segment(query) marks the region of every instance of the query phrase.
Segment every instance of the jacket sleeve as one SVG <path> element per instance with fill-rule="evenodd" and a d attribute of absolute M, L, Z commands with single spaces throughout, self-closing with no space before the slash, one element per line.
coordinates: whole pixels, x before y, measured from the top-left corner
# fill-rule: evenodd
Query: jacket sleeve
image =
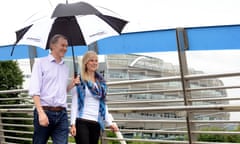
<path fill-rule="evenodd" d="M 113 120 L 113 117 L 112 116 L 109 112 L 108 110 L 108 106 L 106 104 L 105 110 L 106 108 L 105 122 L 105 123 L 107 127 L 111 125 L 112 125 L 113 121 L 112 123 Z"/>
<path fill-rule="evenodd" d="M 69 124 L 74 125 L 75 125 L 76 120 L 78 111 L 78 96 L 76 87 L 74 87 L 71 91 L 72 95 L 72 99 L 71 110 L 71 122 L 70 120 L 71 123 Z"/>

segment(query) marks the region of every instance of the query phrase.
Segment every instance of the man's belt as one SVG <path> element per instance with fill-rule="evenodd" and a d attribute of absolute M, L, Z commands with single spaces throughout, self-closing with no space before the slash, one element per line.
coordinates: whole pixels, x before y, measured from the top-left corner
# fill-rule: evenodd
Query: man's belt
<path fill-rule="evenodd" d="M 56 112 L 59 111 L 65 110 L 67 108 L 58 106 L 57 107 L 49 106 L 42 106 L 43 110 L 56 111 Z"/>

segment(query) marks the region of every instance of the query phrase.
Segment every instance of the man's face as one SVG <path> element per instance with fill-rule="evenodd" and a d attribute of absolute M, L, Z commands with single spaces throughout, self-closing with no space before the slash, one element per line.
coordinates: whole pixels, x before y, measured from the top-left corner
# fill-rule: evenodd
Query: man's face
<path fill-rule="evenodd" d="M 52 53 L 53 53 L 57 56 L 63 58 L 61 57 L 65 57 L 64 56 L 67 51 L 68 44 L 67 40 L 63 38 L 59 38 L 57 42 L 57 43 L 54 44 L 52 49 Z"/>

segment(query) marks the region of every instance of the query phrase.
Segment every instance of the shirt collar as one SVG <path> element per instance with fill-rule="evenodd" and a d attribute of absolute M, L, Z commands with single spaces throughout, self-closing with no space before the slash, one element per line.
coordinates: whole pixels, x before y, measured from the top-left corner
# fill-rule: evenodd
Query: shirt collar
<path fill-rule="evenodd" d="M 54 57 L 50 54 L 48 56 L 49 61 L 52 62 L 56 62 Z M 62 58 L 59 64 L 64 64 L 64 62 Z"/>

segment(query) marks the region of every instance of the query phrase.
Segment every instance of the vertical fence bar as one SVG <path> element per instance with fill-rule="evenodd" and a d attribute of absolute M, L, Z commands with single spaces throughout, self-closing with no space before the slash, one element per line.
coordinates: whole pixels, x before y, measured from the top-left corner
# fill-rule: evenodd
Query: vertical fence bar
<path fill-rule="evenodd" d="M 188 42 L 186 30 L 183 28 L 177 28 L 176 30 L 176 34 L 178 50 L 179 64 L 180 68 L 180 72 L 182 87 L 183 92 L 184 104 L 185 106 L 190 105 L 192 105 L 192 103 L 188 101 L 191 97 L 190 92 L 189 93 L 186 89 L 190 88 L 189 80 L 185 79 L 185 75 L 188 75 L 188 69 L 186 56 L 186 52 L 185 52 L 188 48 Z M 192 113 L 187 111 L 186 114 L 186 119 L 188 134 L 189 144 L 192 144 L 192 141 L 196 141 L 196 135 L 190 132 L 195 130 L 195 128 L 194 124 L 190 122 L 193 118 L 193 114 Z"/>
<path fill-rule="evenodd" d="M 0 144 L 4 143 L 5 142 L 3 129 L 2 120 L 2 115 L 1 117 L 2 113 L 0 110 L 0 131 L 1 129 L 0 134 Z"/>

